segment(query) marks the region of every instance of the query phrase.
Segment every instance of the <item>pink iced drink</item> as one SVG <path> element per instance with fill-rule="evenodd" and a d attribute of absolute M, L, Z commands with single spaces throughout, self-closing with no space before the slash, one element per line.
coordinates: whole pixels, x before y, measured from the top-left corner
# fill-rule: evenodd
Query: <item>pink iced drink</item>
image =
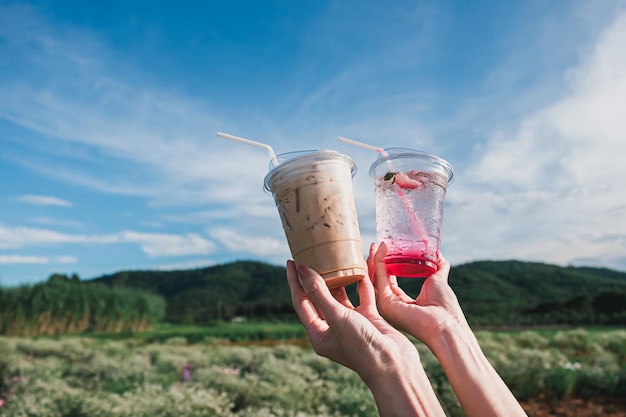
<path fill-rule="evenodd" d="M 376 194 L 376 210 L 377 240 L 386 244 L 388 250 L 385 259 L 388 274 L 404 277 L 427 277 L 437 271 L 445 195 L 447 187 L 453 175 L 451 166 L 440 158 L 410 150 L 402 151 L 380 159 L 373 164 L 370 173 L 374 178 Z"/>

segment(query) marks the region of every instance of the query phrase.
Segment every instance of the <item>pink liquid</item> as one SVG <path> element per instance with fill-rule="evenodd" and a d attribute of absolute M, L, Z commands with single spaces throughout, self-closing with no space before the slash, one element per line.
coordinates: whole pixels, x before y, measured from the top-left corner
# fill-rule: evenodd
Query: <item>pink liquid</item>
<path fill-rule="evenodd" d="M 428 259 L 419 259 L 403 257 L 386 257 L 385 259 L 386 267 L 388 274 L 400 277 L 416 278 L 427 277 L 433 274 L 437 271 L 436 265 Z"/>
<path fill-rule="evenodd" d="M 387 243 L 389 248 L 385 260 L 386 267 L 388 274 L 403 277 L 413 278 L 428 277 L 437 271 L 436 254 L 430 253 L 421 246 L 413 244 L 412 247 L 403 249 L 395 247 L 392 242 Z"/>

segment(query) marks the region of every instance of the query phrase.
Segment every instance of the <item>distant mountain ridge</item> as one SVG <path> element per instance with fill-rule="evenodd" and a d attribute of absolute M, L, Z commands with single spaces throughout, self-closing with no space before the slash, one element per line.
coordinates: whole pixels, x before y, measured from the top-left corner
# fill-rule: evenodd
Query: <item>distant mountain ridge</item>
<path fill-rule="evenodd" d="M 285 268 L 260 262 L 250 261 L 238 261 L 230 263 L 189 270 L 167 271 L 124 271 L 92 279 L 88 282 L 100 282 L 111 286 L 135 288 L 155 293 L 164 297 L 167 303 L 165 320 L 174 323 L 188 323 L 205 324 L 217 320 L 228 320 L 235 316 L 265 317 L 286 316 L 293 316 L 290 295 L 285 276 Z"/>
<path fill-rule="evenodd" d="M 538 324 L 561 323 L 586 324 L 626 324 L 626 273 L 603 268 L 561 266 L 511 260 L 507 261 L 479 261 L 453 266 L 448 280 L 470 321 L 476 324 Z M 236 316 L 245 316 L 251 319 L 295 318 L 283 267 L 255 261 L 238 261 L 199 269 L 172 271 L 124 271 L 95 278 L 85 282 L 99 282 L 111 286 L 137 288 L 161 295 L 167 302 L 166 322 L 206 324 L 216 320 L 228 320 Z M 400 286 L 412 296 L 419 294 L 423 279 L 399 278 Z M 350 297 L 356 300 L 355 285 L 348 287 Z"/>

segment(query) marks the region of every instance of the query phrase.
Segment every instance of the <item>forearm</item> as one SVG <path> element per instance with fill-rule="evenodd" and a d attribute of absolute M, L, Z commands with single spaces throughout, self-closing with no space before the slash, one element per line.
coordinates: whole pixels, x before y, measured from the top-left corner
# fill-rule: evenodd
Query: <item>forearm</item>
<path fill-rule="evenodd" d="M 450 325 L 442 331 L 439 337 L 430 347 L 439 360 L 458 399 L 465 413 L 469 417 L 508 416 L 506 417 L 526 416 L 525 412 L 504 382 L 486 358 L 474 334 L 466 323 L 460 322 Z"/>
<path fill-rule="evenodd" d="M 421 365 L 415 366 L 406 363 L 405 366 L 394 369 L 376 378 L 370 378 L 370 381 L 364 380 L 370 389 L 374 397 L 380 417 L 445 417 L 445 414 L 433 389 Z"/>

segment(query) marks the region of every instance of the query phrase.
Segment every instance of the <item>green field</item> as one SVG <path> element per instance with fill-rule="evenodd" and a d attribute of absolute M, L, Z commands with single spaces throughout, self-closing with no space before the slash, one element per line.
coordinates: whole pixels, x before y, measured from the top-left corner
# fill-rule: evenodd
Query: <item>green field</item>
<path fill-rule="evenodd" d="M 162 341 L 172 337 L 184 337 L 191 343 L 199 342 L 208 338 L 223 339 L 236 342 L 241 341 L 251 341 L 272 340 L 295 339 L 304 337 L 306 333 L 301 323 L 269 323 L 265 322 L 257 323 L 241 323 L 223 322 L 208 326 L 184 325 L 163 324 L 156 326 L 154 330 L 134 334 L 134 337 L 142 338 L 151 341 Z"/>
<path fill-rule="evenodd" d="M 34 338 L 0 337 L 0 416 L 77 417 L 97 416 L 106 417 L 212 416 L 216 417 L 271 416 L 323 417 L 330 416 L 377 416 L 375 406 L 368 390 L 355 373 L 316 355 L 307 343 L 301 324 L 243 323 L 226 323 L 209 327 L 187 326 L 160 326 L 153 331 L 120 335 L 38 337 Z M 554 407 L 575 400 L 592 404 L 597 416 L 607 415 L 610 410 L 626 413 L 620 399 L 626 397 L 626 329 L 549 329 L 537 331 L 478 331 L 477 336 L 487 356 L 525 407 L 538 402 Z M 423 364 L 449 416 L 462 416 L 453 393 L 436 359 L 423 345 L 416 343 Z M 186 365 L 191 366 L 188 380 L 183 374 Z"/>

